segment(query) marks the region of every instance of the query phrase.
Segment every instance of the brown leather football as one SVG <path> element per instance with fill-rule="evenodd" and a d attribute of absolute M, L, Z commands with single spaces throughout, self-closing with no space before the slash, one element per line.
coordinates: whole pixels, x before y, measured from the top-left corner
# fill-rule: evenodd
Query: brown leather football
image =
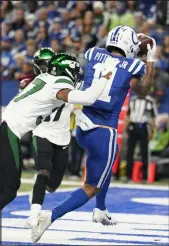
<path fill-rule="evenodd" d="M 143 56 L 147 55 L 147 50 L 148 52 L 147 48 L 147 44 L 150 44 L 151 47 L 153 47 L 153 40 L 149 37 L 145 35 L 140 35 L 138 38 L 141 43 L 139 46 L 140 49 L 138 53 L 138 56 Z"/>

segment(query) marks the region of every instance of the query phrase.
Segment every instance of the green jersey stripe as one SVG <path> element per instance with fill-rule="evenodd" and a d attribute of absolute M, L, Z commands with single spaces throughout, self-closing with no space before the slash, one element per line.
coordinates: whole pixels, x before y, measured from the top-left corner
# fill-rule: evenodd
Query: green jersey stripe
<path fill-rule="evenodd" d="M 54 82 L 57 83 L 66 83 L 71 85 L 74 86 L 73 82 L 71 80 L 63 79 L 59 78 L 59 79 Z"/>

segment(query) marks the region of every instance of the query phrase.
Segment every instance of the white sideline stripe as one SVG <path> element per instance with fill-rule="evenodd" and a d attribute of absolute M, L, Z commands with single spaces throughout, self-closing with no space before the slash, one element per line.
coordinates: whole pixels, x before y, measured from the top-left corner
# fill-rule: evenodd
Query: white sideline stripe
<path fill-rule="evenodd" d="M 33 178 L 31 179 L 22 178 L 21 181 L 21 183 L 29 184 L 33 184 Z"/>
<path fill-rule="evenodd" d="M 118 188 L 122 188 L 137 189 L 141 189 L 158 190 L 164 190 L 168 191 L 168 187 L 166 186 L 160 186 L 160 187 L 156 185 L 149 185 L 133 184 L 123 184 L 111 183 L 109 187 L 114 188 L 112 187 Z M 75 187 L 71 188 L 61 188 L 57 189 L 56 193 L 57 192 L 61 192 L 74 191 L 75 189 Z M 30 193 L 30 191 L 25 191 L 27 192 L 19 192 L 18 191 L 17 196 L 22 196 L 31 194 Z M 76 183 L 78 183 L 77 181 Z"/>
<path fill-rule="evenodd" d="M 111 183 L 110 186 L 111 187 L 124 188 L 139 189 L 137 188 L 142 189 L 163 190 L 168 190 L 168 187 L 166 186 L 151 185 L 141 184 L 123 184 L 115 183 Z M 84 182 L 74 181 L 62 181 L 62 184 L 67 185 L 82 185 L 83 183 Z M 33 184 L 33 179 L 29 179 L 23 178 L 21 180 L 22 183 Z M 18 193 L 26 193 L 27 195 L 27 192 L 20 192 Z M 62 190 L 68 190 L 66 189 L 59 189 Z"/>
<path fill-rule="evenodd" d="M 136 183 L 132 184 L 124 184 L 112 183 L 111 182 L 110 187 L 123 188 L 136 189 L 140 188 L 138 189 L 142 189 L 157 190 L 164 190 L 168 191 L 168 187 L 166 186 L 151 185 L 139 184 L 134 184 Z"/>
<path fill-rule="evenodd" d="M 75 186 L 74 188 L 58 188 L 57 191 L 56 191 L 53 193 L 57 192 L 61 192 L 74 191 L 75 190 Z M 30 195 L 30 192 L 32 191 L 28 191 L 24 192 L 19 192 L 18 191 L 17 196 L 21 196 Z M 46 193 L 50 193 L 48 192 L 46 191 Z"/>
<path fill-rule="evenodd" d="M 81 182 L 77 181 L 62 181 L 62 184 L 65 185 L 81 185 L 84 183 L 80 181 Z M 33 184 L 34 182 L 34 180 L 32 179 L 22 178 L 21 181 L 21 183 L 29 184 Z"/>

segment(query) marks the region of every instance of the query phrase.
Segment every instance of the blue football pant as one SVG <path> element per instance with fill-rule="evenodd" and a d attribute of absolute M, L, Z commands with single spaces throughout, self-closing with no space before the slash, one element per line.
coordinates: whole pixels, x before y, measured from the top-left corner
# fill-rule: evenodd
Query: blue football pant
<path fill-rule="evenodd" d="M 102 188 L 105 182 L 108 178 L 112 169 L 112 167 L 116 157 L 117 147 L 117 131 L 116 129 L 104 128 L 96 128 L 92 130 L 86 131 L 82 131 L 79 126 L 77 128 L 76 136 L 79 144 L 82 148 L 86 150 L 87 155 L 86 166 L 86 183 L 98 188 Z"/>

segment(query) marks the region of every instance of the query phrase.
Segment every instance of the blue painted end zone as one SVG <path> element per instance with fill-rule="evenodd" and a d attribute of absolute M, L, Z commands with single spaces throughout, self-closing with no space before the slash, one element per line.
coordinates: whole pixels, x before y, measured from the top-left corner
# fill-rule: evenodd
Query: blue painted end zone
<path fill-rule="evenodd" d="M 168 197 L 168 190 L 152 189 L 139 189 L 119 187 L 109 188 L 107 199 L 107 206 L 109 211 L 113 213 L 119 222 L 118 226 L 106 227 L 91 222 L 92 211 L 95 206 L 95 198 L 90 201 L 85 205 L 77 210 L 78 212 L 71 213 L 69 217 L 62 218 L 55 222 L 43 236 L 41 243 L 30 243 L 29 232 L 31 230 L 25 227 L 25 220 L 28 215 L 29 208 L 28 195 L 23 196 L 19 196 L 10 204 L 5 208 L 2 214 L 4 219 L 3 234 L 4 241 L 1 246 L 15 245 L 13 246 L 35 246 L 41 245 L 46 246 L 51 245 L 78 246 L 94 244 L 115 245 L 125 244 L 128 245 L 169 245 L 169 240 L 168 236 L 169 232 L 168 218 L 169 214 L 167 201 Z M 69 195 L 71 193 L 67 191 L 68 192 L 59 192 L 52 194 L 47 194 L 43 209 L 52 209 Z M 17 212 L 17 214 L 10 214 L 13 212 Z M 133 198 L 136 202 L 133 202 Z"/>
<path fill-rule="evenodd" d="M 168 197 L 168 190 L 162 190 L 140 189 L 120 188 L 114 187 L 116 188 L 110 188 L 108 192 L 106 203 L 109 211 L 115 213 L 126 213 L 131 214 L 129 213 L 140 214 L 146 214 L 159 215 L 159 210 L 161 215 L 169 215 L 169 210 L 167 206 L 140 203 L 136 203 L 131 201 L 132 198 L 149 198 L 153 197 L 160 198 L 164 198 Z M 19 196 L 10 204 L 3 210 L 2 217 L 17 217 L 14 215 L 9 214 L 15 210 L 29 210 L 28 196 Z M 46 209 L 51 209 L 55 207 L 68 196 L 70 192 L 58 192 L 51 194 L 47 194 L 43 208 Z M 95 197 L 82 207 L 75 211 L 92 211 L 95 205 Z"/>
<path fill-rule="evenodd" d="M 52 243 L 48 244 L 44 243 L 46 244 L 40 243 L 26 243 L 16 242 L 12 242 L 4 241 L 2 244 L 2 246 L 8 246 L 6 245 L 17 246 L 50 246 L 55 245 L 56 246 L 56 244 L 50 244 Z M 69 245 L 57 244 L 57 246 L 70 246 L 70 243 Z M 73 245 L 76 246 L 80 246 L 78 245 Z"/>

